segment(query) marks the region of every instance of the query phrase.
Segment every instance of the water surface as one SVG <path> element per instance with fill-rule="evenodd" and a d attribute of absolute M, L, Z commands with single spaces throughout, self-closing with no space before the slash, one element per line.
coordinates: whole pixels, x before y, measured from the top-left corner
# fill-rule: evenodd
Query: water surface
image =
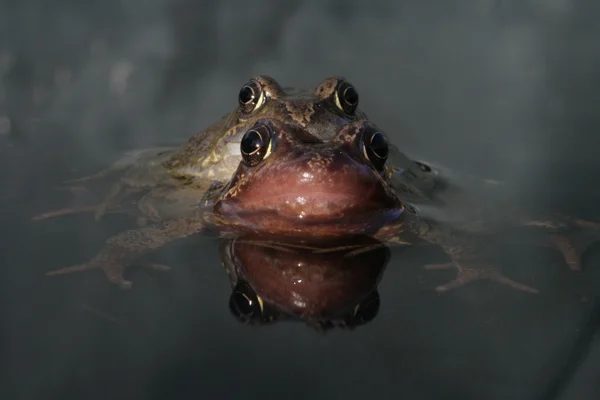
<path fill-rule="evenodd" d="M 284 322 L 266 327 L 247 327 L 229 313 L 230 282 L 221 267 L 216 239 L 187 239 L 150 255 L 173 269 L 167 273 L 132 268 L 128 273 L 134 289 L 125 292 L 109 284 L 99 271 L 49 278 L 43 273 L 87 260 L 99 250 L 108 236 L 133 225 L 129 218 L 111 216 L 98 225 L 89 214 L 31 223 L 31 215 L 73 203 L 71 193 L 55 190 L 60 182 L 95 171 L 131 148 L 178 143 L 233 107 L 240 85 L 253 74 L 271 74 L 285 85 L 314 85 L 327 75 L 344 75 L 359 88 L 362 107 L 392 139 L 420 157 L 489 177 L 515 181 L 528 203 L 597 219 L 598 137 L 598 56 L 594 46 L 598 12 L 594 2 L 525 2 L 515 7 L 503 2 L 461 2 L 456 8 L 436 2 L 380 2 L 368 6 L 358 2 L 224 2 L 152 1 L 25 2 L 0 2 L 0 71 L 1 283 L 2 399 L 219 397 L 226 398 L 346 398 L 383 397 L 465 399 L 596 399 L 600 393 L 594 366 L 600 359 L 598 336 L 600 261 L 597 246 L 586 252 L 583 273 L 569 272 L 556 251 L 524 245 L 509 247 L 499 262 L 508 276 L 540 288 L 539 296 L 520 292 L 484 281 L 440 296 L 433 289 L 454 276 L 452 271 L 423 271 L 422 263 L 443 261 L 443 253 L 418 249 L 394 250 L 379 287 L 381 308 L 375 320 L 353 331 L 333 330 L 323 334 L 301 323 Z"/>

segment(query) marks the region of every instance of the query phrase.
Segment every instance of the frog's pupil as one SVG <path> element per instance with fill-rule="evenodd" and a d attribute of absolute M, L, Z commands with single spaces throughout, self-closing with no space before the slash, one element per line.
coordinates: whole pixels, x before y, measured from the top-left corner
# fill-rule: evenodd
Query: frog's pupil
<path fill-rule="evenodd" d="M 240 102 L 243 104 L 247 104 L 253 100 L 254 98 L 254 91 L 251 87 L 247 86 L 244 86 L 241 90 L 239 96 Z"/>
<path fill-rule="evenodd" d="M 373 294 L 361 305 L 360 316 L 361 321 L 359 322 L 366 323 L 372 321 L 378 313 L 380 306 L 380 299 L 378 294 Z"/>
<path fill-rule="evenodd" d="M 370 146 L 373 153 L 378 157 L 382 159 L 387 158 L 388 154 L 388 144 L 386 139 L 382 133 L 376 132 L 372 137 L 370 142 Z"/>
<path fill-rule="evenodd" d="M 241 314 L 247 316 L 252 315 L 254 310 L 253 307 L 253 300 L 243 293 L 238 291 L 234 295 L 234 300 L 237 307 Z"/>
<path fill-rule="evenodd" d="M 344 98 L 347 103 L 352 106 L 353 106 L 357 105 L 358 101 L 358 94 L 354 87 L 350 86 L 344 91 Z"/>
<path fill-rule="evenodd" d="M 241 144 L 241 148 L 242 152 L 249 155 L 252 154 L 262 147 L 263 143 L 262 136 L 255 130 L 251 130 L 246 133 L 242 139 Z"/>

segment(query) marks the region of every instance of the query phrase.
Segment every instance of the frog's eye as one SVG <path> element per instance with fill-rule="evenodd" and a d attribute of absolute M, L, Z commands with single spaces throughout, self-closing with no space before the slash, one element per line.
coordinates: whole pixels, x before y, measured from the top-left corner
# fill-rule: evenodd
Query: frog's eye
<path fill-rule="evenodd" d="M 261 108 L 265 101 L 265 92 L 260 84 L 256 80 L 252 80 L 244 85 L 241 89 L 238 96 L 239 107 L 244 114 L 248 114 L 253 112 Z"/>
<path fill-rule="evenodd" d="M 241 282 L 236 285 L 230 297 L 229 306 L 230 310 L 235 317 L 242 322 L 246 323 L 250 323 L 254 321 L 263 319 L 263 313 L 264 309 L 262 300 L 247 283 Z"/>
<path fill-rule="evenodd" d="M 380 296 L 376 290 L 355 307 L 354 312 L 352 319 L 352 325 L 356 326 L 365 324 L 373 320 L 377 315 L 379 311 L 380 307 Z"/>
<path fill-rule="evenodd" d="M 373 128 L 367 128 L 362 136 L 363 150 L 364 155 L 373 165 L 377 170 L 382 171 L 384 168 L 389 152 L 388 141 L 385 135 Z"/>
<path fill-rule="evenodd" d="M 270 154 L 271 146 L 271 128 L 264 124 L 259 123 L 245 133 L 241 140 L 240 148 L 243 160 L 250 167 L 256 166 Z"/>
<path fill-rule="evenodd" d="M 354 115 L 355 112 L 358 106 L 359 100 L 358 92 L 353 85 L 346 81 L 342 81 L 338 86 L 335 93 L 335 102 L 337 107 L 347 115 Z"/>

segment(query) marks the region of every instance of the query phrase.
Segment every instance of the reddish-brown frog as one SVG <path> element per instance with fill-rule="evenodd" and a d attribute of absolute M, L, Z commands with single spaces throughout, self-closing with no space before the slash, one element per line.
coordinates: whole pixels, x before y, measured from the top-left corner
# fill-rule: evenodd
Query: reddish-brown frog
<path fill-rule="evenodd" d="M 398 170 L 387 165 L 390 149 L 386 135 L 368 121 L 350 122 L 339 128 L 337 134 L 324 139 L 296 125 L 269 119 L 260 119 L 245 133 L 240 142 L 241 161 L 227 184 L 220 191 L 213 191 L 209 197 L 211 210 L 190 206 L 185 215 L 156 214 L 163 219 L 155 225 L 124 232 L 109 239 L 105 248 L 88 263 L 50 273 L 56 274 L 94 268 L 102 268 L 112 282 L 127 286 L 131 284 L 122 278 L 125 266 L 138 262 L 140 255 L 165 245 L 173 240 L 205 231 L 209 228 L 218 230 L 222 235 L 256 234 L 268 239 L 285 237 L 296 242 L 334 241 L 359 235 L 369 235 L 384 243 L 403 245 L 429 243 L 441 246 L 452 260 L 447 266 L 457 269 L 459 278 L 437 289 L 443 291 L 480 279 L 490 279 L 529 292 L 537 290 L 504 277 L 494 265 L 494 243 L 487 230 L 468 225 L 460 226 L 427 215 L 423 216 L 403 198 L 419 192 L 408 182 L 395 186 Z M 195 194 L 206 199 L 205 193 L 183 185 L 177 190 L 187 190 L 192 201 Z M 164 209 L 161 203 L 163 196 L 153 198 L 156 211 Z"/>
<path fill-rule="evenodd" d="M 478 181 L 471 177 L 463 179 L 464 186 L 460 186 L 455 176 L 420 162 L 412 161 L 388 145 L 387 138 L 373 123 L 358 121 L 343 127 L 331 141 L 323 143 L 300 132 L 293 133 L 266 123 L 258 125 L 245 136 L 250 144 L 246 150 L 242 141 L 242 151 L 245 155 L 232 180 L 214 206 L 213 218 L 227 230 L 260 233 L 266 237 L 331 238 L 353 235 L 368 234 L 385 243 L 410 245 L 420 243 L 440 245 L 451 258 L 451 263 L 426 266 L 430 269 L 457 268 L 459 278 L 437 289 L 443 291 L 481 279 L 490 279 L 529 292 L 537 290 L 505 278 L 493 264 L 497 257 L 494 235 L 508 230 L 530 226 L 541 229 L 536 241 L 559 248 L 571 269 L 579 269 L 580 259 L 561 231 L 575 227 L 585 227 L 582 221 L 561 216 L 535 218 L 511 202 L 494 182 Z M 400 157 L 402 168 L 387 163 L 390 155 Z M 416 210 L 414 202 L 427 212 Z"/>
<path fill-rule="evenodd" d="M 190 207 L 196 208 L 202 197 L 197 193 L 212 191 L 227 183 L 243 157 L 239 151 L 241 138 L 259 119 L 265 118 L 300 128 L 322 140 L 328 140 L 335 136 L 341 126 L 358 119 L 366 119 L 366 115 L 358 108 L 359 98 L 357 89 L 343 77 L 326 78 L 312 90 L 303 90 L 284 88 L 272 78 L 267 76 L 258 76 L 249 80 L 239 91 L 237 107 L 201 132 L 194 135 L 181 147 L 164 147 L 132 151 L 105 170 L 93 175 L 71 181 L 70 184 L 82 184 L 105 177 L 110 185 L 99 205 L 75 207 L 44 213 L 34 218 L 39 219 L 77 212 L 94 212 L 97 221 L 107 212 L 127 212 L 130 198 L 136 200 L 136 208 L 144 208 L 142 222 L 156 222 L 164 219 L 167 212 L 172 217 L 187 215 Z M 159 210 L 154 209 L 156 196 L 164 197 L 164 203 L 170 206 Z M 140 195 L 152 191 L 150 196 L 139 202 Z M 94 184 L 104 190 L 102 184 Z"/>
<path fill-rule="evenodd" d="M 199 188 L 192 182 L 178 186 L 160 185 L 153 188 L 141 199 L 149 204 L 139 211 L 157 223 L 121 233 L 108 239 L 106 248 L 87 264 L 58 271 L 53 274 L 93 268 L 102 268 L 111 281 L 126 286 L 131 284 L 123 279 L 123 268 L 138 261 L 139 255 L 162 246 L 173 240 L 204 231 L 209 227 L 234 235 L 249 228 L 251 232 L 312 237 L 335 238 L 372 233 L 402 215 L 403 207 L 383 177 L 382 171 L 387 155 L 387 140 L 384 135 L 365 121 L 346 124 L 333 137 L 327 134 L 321 137 L 295 124 L 287 124 L 271 119 L 260 119 L 242 136 L 238 150 L 242 161 L 224 188 L 207 192 Z M 294 225 L 300 227 L 299 231 L 287 232 Z M 250 208 L 248 214 L 243 206 Z M 290 200 L 299 201 L 294 205 Z M 163 266 L 149 265 L 158 268 Z"/>
<path fill-rule="evenodd" d="M 244 236 L 221 242 L 220 250 L 222 263 L 230 278 L 232 291 L 228 304 L 232 313 L 240 322 L 252 325 L 272 324 L 284 320 L 300 320 L 319 330 L 335 328 L 352 329 L 369 322 L 375 318 L 379 310 L 380 301 L 377 287 L 390 257 L 390 249 L 370 237 L 363 236 L 344 240 L 339 243 L 313 243 L 309 245 L 269 240 L 252 236 Z"/>

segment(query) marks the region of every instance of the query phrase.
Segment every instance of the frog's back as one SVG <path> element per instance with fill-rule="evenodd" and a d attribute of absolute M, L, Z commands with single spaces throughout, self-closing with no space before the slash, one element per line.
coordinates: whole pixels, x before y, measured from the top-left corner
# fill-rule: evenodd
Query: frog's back
<path fill-rule="evenodd" d="M 192 137 L 163 163 L 173 176 L 194 177 L 220 181 L 225 181 L 230 178 L 241 159 L 239 149 L 242 137 L 259 119 L 269 119 L 288 125 L 298 127 L 320 140 L 327 141 L 334 137 L 342 126 L 359 119 L 366 119 L 366 115 L 358 109 L 358 93 L 354 86 L 341 77 L 326 78 L 313 90 L 290 88 L 283 89 L 276 80 L 267 76 L 258 76 L 253 78 L 242 87 L 238 95 L 238 105 L 234 110 L 206 129 Z"/>

